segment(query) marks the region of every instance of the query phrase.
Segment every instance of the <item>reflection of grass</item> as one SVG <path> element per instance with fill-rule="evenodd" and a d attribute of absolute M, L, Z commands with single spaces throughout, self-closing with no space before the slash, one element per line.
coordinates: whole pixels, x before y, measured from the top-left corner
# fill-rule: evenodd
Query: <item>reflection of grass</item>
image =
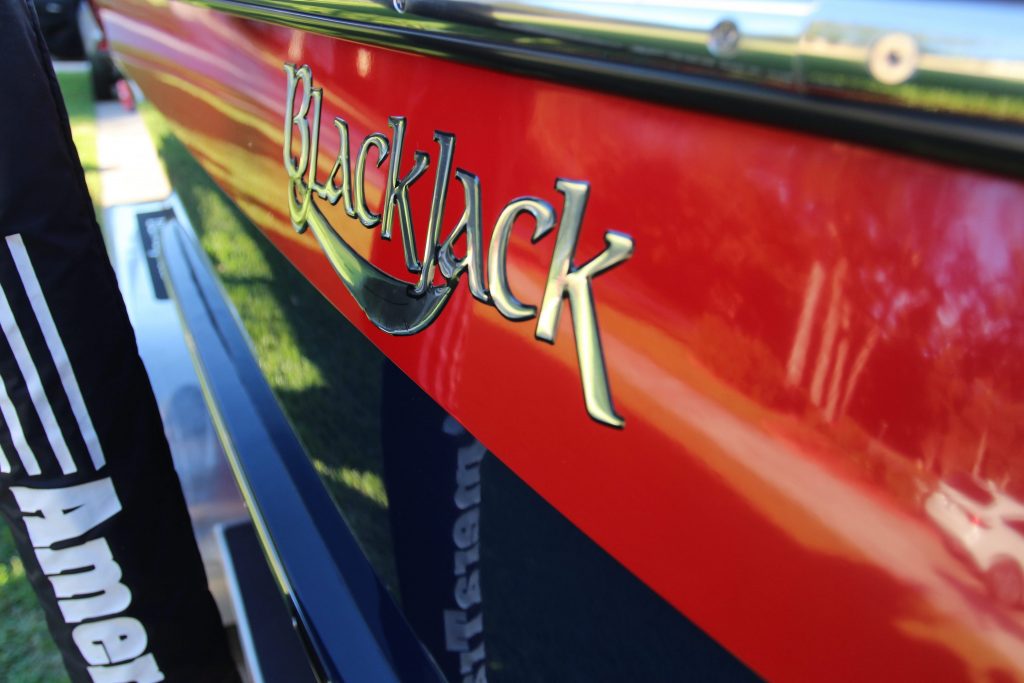
<path fill-rule="evenodd" d="M 349 467 L 339 466 L 333 467 L 320 460 L 316 460 L 313 465 L 322 478 L 333 482 L 342 484 L 360 493 L 383 508 L 387 507 L 388 502 L 383 482 L 379 474 L 367 471 L 360 471 Z"/>
<path fill-rule="evenodd" d="M 100 215 L 99 206 L 101 200 L 100 181 L 96 136 L 95 108 L 92 94 L 91 77 L 89 71 L 71 72 L 57 72 L 58 78 L 72 128 L 72 135 L 85 175 L 86 182 L 99 220 Z"/>
<path fill-rule="evenodd" d="M 1020 91 L 1000 86 L 995 80 L 988 91 L 979 88 L 976 82 L 952 77 L 941 79 L 925 74 L 916 78 L 915 82 L 892 86 L 879 83 L 865 73 L 853 73 L 846 75 L 830 72 L 815 72 L 814 79 L 816 86 L 824 86 L 838 90 L 860 92 L 867 98 L 876 98 L 882 101 L 893 100 L 902 105 L 929 111 L 986 117 L 999 120 L 1019 121 L 1024 119 L 1024 96 Z"/>
<path fill-rule="evenodd" d="M 46 628 L 44 618 L 36 597 L 29 583 L 21 560 L 16 554 L 10 531 L 6 528 L 0 528 L 0 632 L 0 680 L 13 683 L 55 683 L 68 680 L 59 654 Z"/>
<path fill-rule="evenodd" d="M 180 196 L 200 240 L 249 335 L 259 365 L 323 482 L 385 584 L 394 589 L 396 582 L 380 452 L 379 397 L 380 355 L 256 229 L 215 185 L 171 131 L 165 119 L 151 106 L 144 104 L 139 108 L 159 150 L 172 185 Z"/>
<path fill-rule="evenodd" d="M 286 313 L 275 295 L 275 278 L 270 266 L 258 249 L 252 237 L 240 233 L 240 219 L 213 186 L 192 186 L 194 207 L 204 228 L 195 223 L 205 249 L 213 256 L 217 270 L 226 284 L 241 318 L 247 323 L 257 357 L 274 390 L 302 391 L 324 386 L 324 380 L 317 368 L 306 358 L 298 347 Z"/>

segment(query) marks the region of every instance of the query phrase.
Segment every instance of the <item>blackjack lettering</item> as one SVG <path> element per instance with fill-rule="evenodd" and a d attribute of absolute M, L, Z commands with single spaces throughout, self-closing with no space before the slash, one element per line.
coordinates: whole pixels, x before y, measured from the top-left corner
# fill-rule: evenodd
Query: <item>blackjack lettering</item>
<path fill-rule="evenodd" d="M 292 228 L 303 234 L 310 225 L 327 258 L 371 321 L 385 332 L 401 335 L 419 333 L 439 315 L 465 272 L 471 294 L 478 301 L 493 305 L 506 320 L 523 321 L 538 317 L 535 338 L 554 344 L 563 300 L 568 299 L 586 411 L 598 423 L 621 428 L 626 422 L 614 409 L 600 334 L 592 284 L 594 278 L 629 260 L 634 250 L 633 238 L 619 231 L 605 232 L 606 249 L 579 267 L 574 261 L 589 191 L 587 182 L 558 178 L 554 187 L 565 197 L 560 221 L 552 204 L 536 196 L 520 196 L 504 205 L 492 229 L 488 248 L 483 243 L 481 180 L 468 170 L 458 169 L 454 175 L 462 186 L 465 207 L 460 219 L 444 240 L 441 233 L 455 151 L 455 135 L 436 130 L 433 137 L 439 148 L 424 247 L 418 251 L 409 191 L 430 167 L 430 154 L 417 150 L 404 177 L 400 173 L 408 126 L 405 116 L 389 116 L 390 138 L 378 131 L 365 137 L 360 146 L 352 179 L 349 164 L 351 154 L 348 124 L 341 117 L 333 120 L 339 135 L 339 150 L 332 168 L 323 182 L 317 179 L 322 90 L 314 87 L 309 65 L 283 65 L 287 79 L 283 159 L 289 181 L 288 202 Z M 390 240 L 397 214 L 406 269 L 419 275 L 413 283 L 380 271 L 346 243 L 316 205 L 313 194 L 333 205 L 343 200 L 345 213 L 369 229 L 380 224 L 380 238 Z M 539 308 L 516 297 L 509 282 L 509 249 L 514 225 L 524 213 L 534 218 L 532 242 L 538 242 L 558 226 L 553 255 Z M 383 203 L 379 214 L 367 204 L 366 169 L 374 149 L 377 167 L 388 161 Z M 465 256 L 457 257 L 454 244 L 465 234 Z M 434 284 L 437 269 L 445 283 Z M 296 132 L 299 154 L 295 157 Z"/>

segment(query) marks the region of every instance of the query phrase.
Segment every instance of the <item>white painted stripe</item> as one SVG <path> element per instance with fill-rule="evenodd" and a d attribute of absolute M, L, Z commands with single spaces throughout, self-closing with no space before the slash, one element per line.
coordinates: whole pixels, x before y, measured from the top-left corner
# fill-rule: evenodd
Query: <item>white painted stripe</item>
<path fill-rule="evenodd" d="M 4 418 L 5 424 L 9 424 L 8 430 L 12 437 L 16 452 L 24 462 L 26 460 L 38 470 L 38 465 L 33 454 L 24 441 L 21 426 L 16 414 L 12 416 L 13 406 L 2 381 L 0 381 L 0 410 Z M 10 455 L 2 450 L 0 452 L 0 473 L 11 473 Z M 21 450 L 24 443 L 25 449 Z"/>
<path fill-rule="evenodd" d="M 0 409 L 11 436 L 16 451 L 26 472 L 30 475 L 37 475 L 42 472 L 36 458 L 25 437 L 23 428 L 12 400 L 3 381 L 0 381 Z M 6 468 L 1 471 L 10 472 L 10 465 L 5 461 Z"/>
<path fill-rule="evenodd" d="M 6 238 L 32 307 L 55 364 L 94 466 L 98 470 L 105 465 L 105 457 L 67 353 L 24 244 L 20 233 Z"/>
<path fill-rule="evenodd" d="M 3 288 L 0 286 L 0 324 L 12 350 L 44 429 L 45 433 L 63 473 L 68 474 L 75 473 L 77 469 L 63 436 L 39 376 Z"/>
<path fill-rule="evenodd" d="M 7 454 L 0 450 L 0 473 L 11 473 L 11 468 Z"/>

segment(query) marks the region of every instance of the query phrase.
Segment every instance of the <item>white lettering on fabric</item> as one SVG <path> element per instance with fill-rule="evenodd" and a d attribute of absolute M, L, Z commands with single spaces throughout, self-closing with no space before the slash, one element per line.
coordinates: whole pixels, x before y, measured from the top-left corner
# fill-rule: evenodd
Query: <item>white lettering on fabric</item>
<path fill-rule="evenodd" d="M 10 488 L 21 511 L 33 548 L 47 548 L 60 542 L 80 537 L 121 510 L 121 505 L 110 477 L 64 488 L 36 489 L 15 486 Z"/>
<path fill-rule="evenodd" d="M 153 654 L 143 655 L 148 644 L 148 636 L 142 623 L 132 617 L 119 616 L 131 606 L 132 592 L 122 581 L 123 573 L 105 536 L 58 548 L 52 546 L 83 537 L 122 510 L 122 506 L 110 477 L 62 488 L 35 489 L 26 487 L 10 487 L 21 512 L 41 569 L 53 588 L 64 622 L 77 625 L 72 632 L 72 638 L 86 663 L 92 680 L 97 683 L 156 683 L 165 679 Z"/>

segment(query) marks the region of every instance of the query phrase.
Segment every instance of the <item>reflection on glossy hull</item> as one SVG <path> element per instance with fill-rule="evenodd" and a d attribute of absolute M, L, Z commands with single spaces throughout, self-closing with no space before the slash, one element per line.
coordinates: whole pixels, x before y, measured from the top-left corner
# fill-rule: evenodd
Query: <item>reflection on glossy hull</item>
<path fill-rule="evenodd" d="M 190 186 L 223 220 L 196 225 L 200 242 L 206 246 L 255 346 L 257 359 L 306 451 L 311 465 L 412 626 L 450 680 L 530 680 L 539 675 L 558 680 L 617 681 L 634 678 L 668 682 L 679 677 L 748 680 L 753 676 L 742 664 L 630 574 L 534 492 L 368 342 L 226 202 L 171 138 L 163 139 L 175 184 Z M 336 633 L 341 647 L 350 646 L 347 633 Z"/>
<path fill-rule="evenodd" d="M 658 595 L 752 669 L 769 678 L 974 678 L 1024 672 L 1024 612 L 996 600 L 979 570 L 948 551 L 927 502 L 954 471 L 968 471 L 1005 493 L 1020 487 L 1024 327 L 1021 315 L 1024 188 L 1015 180 L 830 140 L 335 40 L 176 4 L 173 13 L 135 0 L 108 0 L 107 22 L 116 51 L 184 143 L 270 242 L 248 240 L 265 254 L 281 253 L 377 348 L 544 501 Z M 478 225 L 496 225 L 507 203 L 525 191 L 554 207 L 562 199 L 551 178 L 588 178 L 588 221 L 628 229 L 640 245 L 627 264 L 593 280 L 608 380 L 627 429 L 609 430 L 579 411 L 579 361 L 569 344 L 538 345 L 534 326 L 516 325 L 465 287 L 451 291 L 443 314 L 413 338 L 385 334 L 365 316 L 312 236 L 296 234 L 280 197 L 284 63 L 309 64 L 323 86 L 323 105 L 346 115 L 352 139 L 365 140 L 397 112 L 459 134 L 459 163 L 484 180 Z M 232 240 L 216 231 L 226 211 L 197 185 L 192 192 L 206 248 L 213 252 L 242 318 L 262 321 L 250 331 L 278 393 L 324 426 L 304 439 L 330 481 L 360 538 L 389 535 L 392 497 L 375 446 L 356 434 L 379 434 L 389 403 L 352 368 L 381 362 L 373 353 L 330 356 L 350 330 L 313 306 L 290 301 L 296 274 L 264 263 L 238 264 Z M 534 244 L 514 226 L 504 256 L 509 291 L 520 301 L 543 304 L 556 240 Z M 353 252 L 386 274 L 407 269 L 406 256 L 349 219 L 341 203 L 318 208 Z M 482 545 L 481 580 L 488 668 L 501 640 L 489 614 L 499 614 Z M 366 210 L 383 216 L 390 168 L 363 163 Z M 433 188 L 422 182 L 408 188 L 410 213 L 430 216 Z M 438 149 L 430 127 L 409 126 L 404 143 L 414 149 Z M 310 339 L 273 350 L 255 330 L 272 328 Z M 604 252 L 604 234 L 579 232 L 579 254 Z M 507 660 L 548 661 L 543 654 L 509 641 Z M 471 88 L 477 93 L 472 111 L 436 94 Z M 459 226 L 466 207 L 452 199 L 440 225 Z M 383 559 L 377 569 L 399 586 L 404 565 Z M 484 459 L 481 534 L 491 530 Z M 505 527 L 511 535 L 545 523 L 524 513 L 523 528 Z M 363 408 L 343 399 L 338 387 L 358 391 Z M 480 232 L 480 255 L 491 253 L 495 237 Z M 327 178 L 335 159 L 324 159 L 312 177 Z M 571 320 L 558 324 L 565 340 Z"/>

